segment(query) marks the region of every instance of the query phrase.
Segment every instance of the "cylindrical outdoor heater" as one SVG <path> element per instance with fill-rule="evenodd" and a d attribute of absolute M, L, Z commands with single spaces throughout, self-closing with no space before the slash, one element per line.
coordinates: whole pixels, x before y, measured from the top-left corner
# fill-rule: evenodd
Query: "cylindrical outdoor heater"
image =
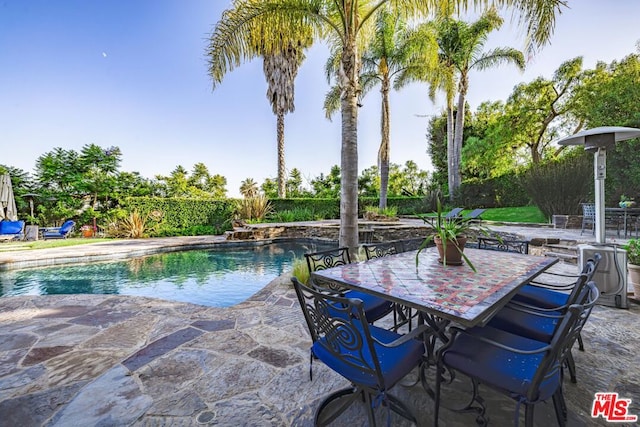
<path fill-rule="evenodd" d="M 622 308 L 628 308 L 627 291 L 627 260 L 626 251 L 615 245 L 607 245 L 605 233 L 605 190 L 606 168 L 606 152 L 608 148 L 613 148 L 616 142 L 640 137 L 640 129 L 624 127 L 600 127 L 582 131 L 573 135 L 556 141 L 561 145 L 584 145 L 586 151 L 594 153 L 595 208 L 595 245 L 578 245 L 580 269 L 584 267 L 586 260 L 590 258 L 597 252 L 603 256 L 594 278 L 601 294 L 598 300 L 598 304 Z"/>

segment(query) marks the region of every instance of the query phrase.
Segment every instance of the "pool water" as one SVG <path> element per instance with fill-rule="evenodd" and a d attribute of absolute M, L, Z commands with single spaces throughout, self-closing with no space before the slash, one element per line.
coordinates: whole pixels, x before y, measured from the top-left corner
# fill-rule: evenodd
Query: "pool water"
<path fill-rule="evenodd" d="M 83 294 L 114 294 L 143 296 L 220 307 L 228 307 L 242 302 L 260 290 L 271 281 L 286 271 L 291 271 L 294 258 L 303 256 L 305 252 L 316 251 L 335 247 L 324 243 L 287 242 L 256 246 L 230 247 L 222 249 L 181 251 L 128 259 L 124 261 L 5 271 L 0 273 L 0 297 L 24 295 Z"/>

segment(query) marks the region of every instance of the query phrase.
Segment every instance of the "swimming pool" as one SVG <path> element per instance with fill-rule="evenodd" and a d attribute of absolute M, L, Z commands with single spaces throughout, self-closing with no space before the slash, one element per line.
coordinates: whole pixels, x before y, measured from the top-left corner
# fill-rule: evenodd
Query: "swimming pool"
<path fill-rule="evenodd" d="M 207 250 L 192 250 L 166 253 L 134 258 L 124 261 L 4 271 L 0 273 L 0 297 L 23 295 L 84 294 L 116 294 L 142 296 L 220 307 L 228 307 L 244 301 L 278 276 L 291 269 L 294 257 L 302 257 L 305 252 L 327 249 L 335 246 L 334 244 L 291 241 L 261 245 L 224 247 Z"/>

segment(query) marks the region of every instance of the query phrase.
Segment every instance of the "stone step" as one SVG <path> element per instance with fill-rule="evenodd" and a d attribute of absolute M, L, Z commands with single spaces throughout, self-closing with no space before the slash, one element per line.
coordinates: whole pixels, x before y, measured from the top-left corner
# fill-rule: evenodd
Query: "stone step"
<path fill-rule="evenodd" d="M 547 244 L 549 245 L 544 245 L 548 252 L 549 251 L 553 251 L 552 252 L 565 254 L 572 255 L 576 255 L 577 257 L 577 248 L 575 245 L 557 244 Z"/>
<path fill-rule="evenodd" d="M 560 252 L 546 251 L 545 256 L 553 257 L 557 257 L 558 258 L 562 261 L 566 263 L 575 264 L 577 265 L 578 259 L 578 255 L 576 254 L 562 253 Z"/>

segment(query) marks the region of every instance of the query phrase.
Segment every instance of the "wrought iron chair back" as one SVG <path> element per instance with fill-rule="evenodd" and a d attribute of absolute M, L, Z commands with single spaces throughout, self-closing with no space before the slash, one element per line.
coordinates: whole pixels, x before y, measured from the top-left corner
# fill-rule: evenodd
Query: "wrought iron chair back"
<path fill-rule="evenodd" d="M 416 238 L 405 239 L 398 241 L 398 252 L 406 252 L 411 251 L 418 250 L 424 241 L 426 237 L 420 237 Z M 426 246 L 433 246 L 436 244 L 432 241 Z"/>
<path fill-rule="evenodd" d="M 478 237 L 478 248 L 483 249 L 518 253 L 525 254 L 529 254 L 529 241 L 519 240 L 498 239 L 494 238 Z"/>
<path fill-rule="evenodd" d="M 349 249 L 348 247 L 339 247 L 341 248 L 332 249 L 311 253 L 304 254 L 307 264 L 310 273 L 316 271 L 322 270 L 342 265 L 351 264 L 351 259 Z M 342 287 L 338 286 L 332 282 L 320 282 L 316 281 L 317 285 L 339 292 L 343 290 Z"/>
<path fill-rule="evenodd" d="M 380 242 L 382 243 L 369 244 L 363 245 L 363 246 L 367 260 L 393 255 L 403 251 L 398 249 L 398 242 Z"/>
<path fill-rule="evenodd" d="M 353 403 L 363 400 L 367 407 L 368 425 L 375 426 L 374 408 L 381 402 L 386 406 L 388 411 L 393 411 L 415 423 L 416 419 L 404 404 L 387 392 L 394 385 L 414 368 L 422 363 L 424 348 L 422 341 L 415 339 L 426 330 L 418 329 L 407 335 L 402 335 L 368 324 L 361 299 L 343 297 L 310 288 L 300 283 L 296 278 L 292 278 L 297 297 L 303 312 L 313 343 L 311 348 L 312 360 L 316 357 L 333 370 L 350 381 L 354 386 L 331 393 L 318 407 L 315 417 L 315 425 L 326 425 L 333 421 Z M 346 399 L 346 403 L 333 405 L 331 403 L 339 399 Z M 390 424 L 390 412 L 387 414 Z"/>
<path fill-rule="evenodd" d="M 535 404 L 552 397 L 558 422 L 562 426 L 566 425 L 567 411 L 562 391 L 562 365 L 570 353 L 571 348 L 587 320 L 598 297 L 598 290 L 594 282 L 589 282 L 581 291 L 577 299 L 579 303 L 570 305 L 548 344 L 498 330 L 489 326 L 464 330 L 457 327 L 451 327 L 452 339 L 438 351 L 438 372 L 442 372 L 445 367 L 450 370 L 461 372 L 472 379 L 473 387 L 473 398 L 465 410 L 474 411 L 478 414 L 477 420 L 486 421 L 484 402 L 478 395 L 478 384 L 482 383 L 517 400 L 514 425 L 518 424 L 520 404 L 525 404 L 525 426 L 533 427 L 533 413 Z M 442 375 L 436 375 L 436 400 L 435 423 L 438 424 Z M 532 375 L 526 373 L 527 369 L 535 369 Z"/>

